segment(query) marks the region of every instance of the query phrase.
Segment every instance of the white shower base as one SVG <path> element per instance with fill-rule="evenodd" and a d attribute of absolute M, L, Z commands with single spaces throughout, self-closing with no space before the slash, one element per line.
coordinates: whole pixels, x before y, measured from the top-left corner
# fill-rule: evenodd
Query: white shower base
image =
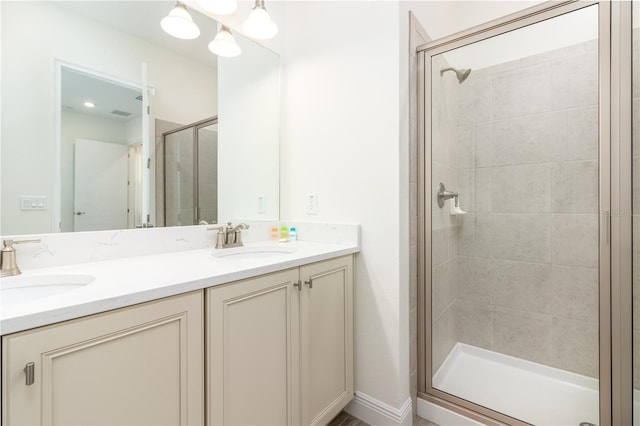
<path fill-rule="evenodd" d="M 582 422 L 599 423 L 599 409 L 598 380 L 547 366 L 464 344 L 457 343 L 443 364 L 435 374 L 433 380 L 433 387 L 486 407 L 536 425 L 568 425 L 577 426 Z"/>

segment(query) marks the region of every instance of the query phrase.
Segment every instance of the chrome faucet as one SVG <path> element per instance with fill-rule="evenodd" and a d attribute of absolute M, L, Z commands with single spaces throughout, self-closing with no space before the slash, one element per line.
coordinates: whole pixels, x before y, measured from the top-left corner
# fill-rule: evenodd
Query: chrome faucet
<path fill-rule="evenodd" d="M 227 226 L 219 225 L 208 227 L 207 230 L 218 230 L 215 249 L 219 249 L 243 246 L 241 230 L 249 229 L 249 224 L 241 223 L 234 227 L 233 227 L 231 222 L 227 222 Z"/>
<path fill-rule="evenodd" d="M 3 247 L 0 251 L 0 277 L 14 276 L 22 273 L 17 264 L 16 257 L 16 250 L 13 246 L 14 244 L 37 243 L 41 242 L 40 238 L 24 240 L 3 239 Z"/>

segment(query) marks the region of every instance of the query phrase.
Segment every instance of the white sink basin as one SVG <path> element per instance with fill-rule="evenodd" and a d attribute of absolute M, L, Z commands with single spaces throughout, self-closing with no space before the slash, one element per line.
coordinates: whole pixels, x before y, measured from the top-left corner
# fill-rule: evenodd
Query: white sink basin
<path fill-rule="evenodd" d="M 228 260 L 245 260 L 271 258 L 288 255 L 293 253 L 296 251 L 296 247 L 276 246 L 248 247 L 244 247 L 240 247 L 228 249 L 219 249 L 213 252 L 213 256 L 217 258 Z"/>
<path fill-rule="evenodd" d="M 72 274 L 64 275 L 59 275 L 23 276 L 22 275 L 0 279 L 0 303 L 4 305 L 16 304 L 68 292 L 85 286 L 94 281 L 96 277 L 89 275 Z"/>

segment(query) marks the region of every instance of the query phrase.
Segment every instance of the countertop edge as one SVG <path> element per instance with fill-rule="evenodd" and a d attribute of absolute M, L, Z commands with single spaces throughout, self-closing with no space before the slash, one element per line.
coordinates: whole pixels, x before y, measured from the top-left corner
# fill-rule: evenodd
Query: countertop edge
<path fill-rule="evenodd" d="M 19 332 L 102 313 L 139 304 L 187 293 L 262 275 L 302 266 L 308 264 L 353 254 L 360 252 L 360 248 L 356 246 L 343 246 L 345 247 L 288 260 L 277 261 L 272 263 L 198 279 L 188 279 L 183 282 L 142 290 L 134 290 L 130 293 L 52 309 L 6 318 L 0 319 L 0 335 L 3 336 Z"/>

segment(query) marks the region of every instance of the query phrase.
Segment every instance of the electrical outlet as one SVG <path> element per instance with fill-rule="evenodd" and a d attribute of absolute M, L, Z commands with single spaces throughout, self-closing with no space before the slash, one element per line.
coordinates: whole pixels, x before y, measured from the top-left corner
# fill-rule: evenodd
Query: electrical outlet
<path fill-rule="evenodd" d="M 311 215 L 315 215 L 317 214 L 318 204 L 318 198 L 317 193 L 309 193 L 306 197 L 306 214 Z"/>

